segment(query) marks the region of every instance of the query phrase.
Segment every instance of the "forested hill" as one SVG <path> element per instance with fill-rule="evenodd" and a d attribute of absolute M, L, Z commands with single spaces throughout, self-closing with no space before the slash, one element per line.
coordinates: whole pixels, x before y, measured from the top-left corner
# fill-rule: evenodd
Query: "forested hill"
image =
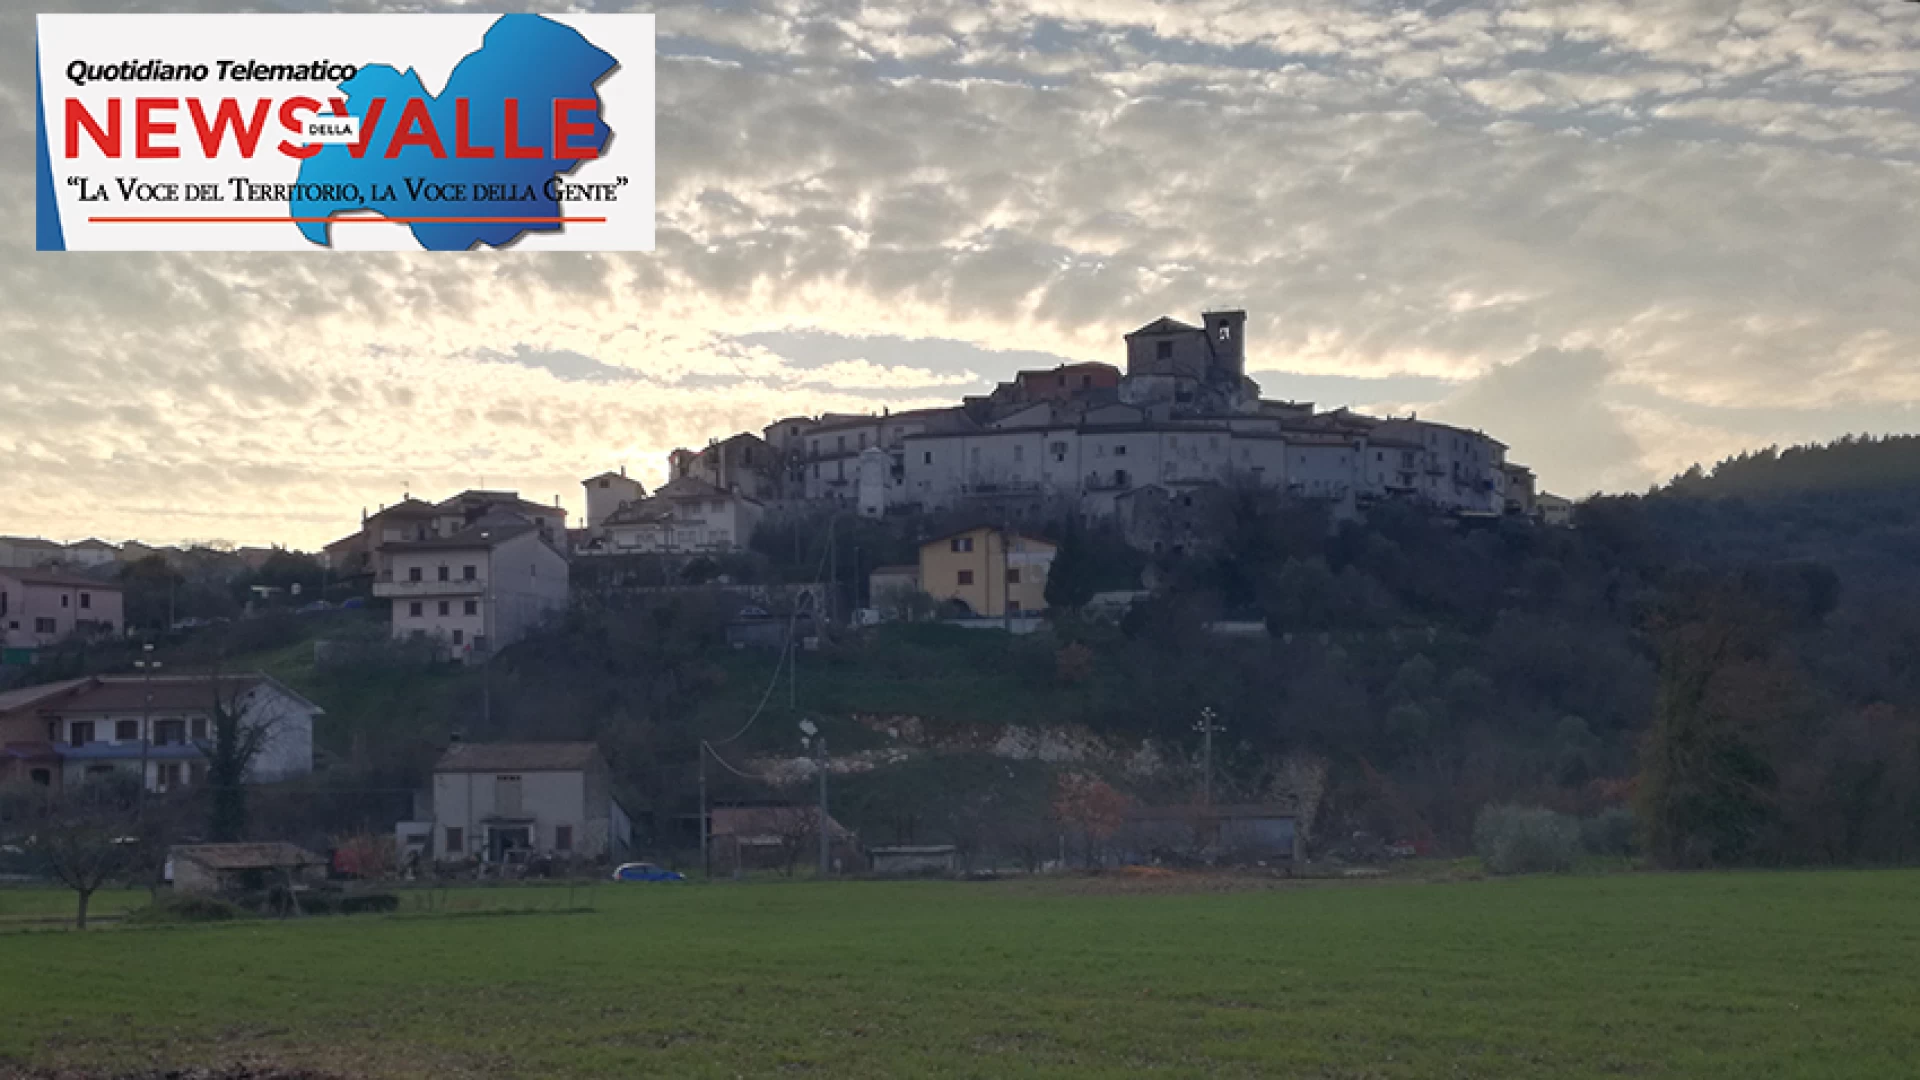
<path fill-rule="evenodd" d="M 1662 561 L 1698 561 L 1713 565 L 1793 562 L 1819 562 L 1852 584 L 1905 587 L 1920 583 L 1920 454 L 1920 436 L 1848 437 L 1826 444 L 1757 451 L 1726 459 L 1708 471 L 1696 467 L 1643 498 L 1593 500 L 1584 514 L 1594 524 L 1622 512 L 1645 523 L 1655 550 L 1648 554 Z"/>
<path fill-rule="evenodd" d="M 1772 447 L 1724 459 L 1707 472 L 1696 466 L 1661 489 L 1664 493 L 1713 497 L 1769 497 L 1804 494 L 1920 488 L 1920 435 L 1847 436 L 1825 444 L 1804 444 L 1781 449 Z"/>

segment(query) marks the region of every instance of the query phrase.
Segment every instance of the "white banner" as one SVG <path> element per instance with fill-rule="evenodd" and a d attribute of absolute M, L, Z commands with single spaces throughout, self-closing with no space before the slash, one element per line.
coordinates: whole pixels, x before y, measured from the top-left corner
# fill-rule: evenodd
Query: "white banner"
<path fill-rule="evenodd" d="M 654 248 L 654 60 L 652 15 L 39 15 L 37 245 L 42 251 L 417 251 L 421 250 L 644 251 Z"/>

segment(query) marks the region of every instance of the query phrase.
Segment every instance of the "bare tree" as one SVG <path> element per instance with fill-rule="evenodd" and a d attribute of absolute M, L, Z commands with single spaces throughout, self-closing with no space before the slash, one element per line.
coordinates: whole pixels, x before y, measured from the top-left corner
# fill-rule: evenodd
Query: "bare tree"
<path fill-rule="evenodd" d="M 210 796 L 210 838 L 216 842 L 237 842 L 246 835 L 247 805 L 245 784 L 261 754 L 272 745 L 287 717 L 285 713 L 272 708 L 260 695 L 261 680 L 224 676 L 216 670 L 211 678 L 209 737 L 199 743 L 200 750 L 207 760 L 207 780 Z"/>
<path fill-rule="evenodd" d="M 817 810 L 811 807 L 797 806 L 776 807 L 767 811 L 767 825 L 778 843 L 784 866 L 784 876 L 792 877 L 802 854 L 812 849 L 817 842 Z"/>
<path fill-rule="evenodd" d="M 60 882 L 77 893 L 75 929 L 86 929 L 91 896 L 102 886 L 135 870 L 142 863 L 143 843 L 139 834 L 138 787 L 127 778 L 112 777 L 79 784 L 45 798 L 39 805 L 28 847 Z"/>

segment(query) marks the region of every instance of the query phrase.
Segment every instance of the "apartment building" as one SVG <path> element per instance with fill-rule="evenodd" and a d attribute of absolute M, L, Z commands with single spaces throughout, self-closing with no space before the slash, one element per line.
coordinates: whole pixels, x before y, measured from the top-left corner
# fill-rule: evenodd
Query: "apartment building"
<path fill-rule="evenodd" d="M 525 637 L 536 625 L 565 611 L 569 596 L 568 564 L 537 526 L 509 513 L 482 519 L 450 535 L 386 544 L 379 550 L 390 566 L 374 583 L 375 595 L 391 599 L 393 638 L 436 641 L 450 658 L 477 662 Z"/>
<path fill-rule="evenodd" d="M 119 586 L 53 569 L 30 569 L 0 568 L 0 646 L 18 648 L 49 646 L 72 636 L 118 636 L 125 632 L 123 593 Z"/>
<path fill-rule="evenodd" d="M 941 603 L 960 603 L 973 615 L 995 618 L 1037 613 L 1046 609 L 1045 592 L 1047 573 L 1057 551 L 1053 543 L 996 526 L 980 525 L 926 541 L 919 549 L 919 588 Z"/>

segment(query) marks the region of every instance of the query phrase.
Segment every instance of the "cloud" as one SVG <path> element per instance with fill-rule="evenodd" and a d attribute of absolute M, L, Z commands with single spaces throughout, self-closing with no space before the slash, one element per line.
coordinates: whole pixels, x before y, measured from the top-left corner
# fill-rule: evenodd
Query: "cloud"
<path fill-rule="evenodd" d="M 1488 431 L 1509 445 L 1508 460 L 1529 464 L 1546 487 L 1581 496 L 1596 490 L 1639 487 L 1652 478 L 1638 442 L 1618 409 L 1606 402 L 1606 385 L 1613 368 L 1598 349 L 1568 350 L 1544 346 L 1512 362 L 1497 366 L 1450 395 L 1429 411 L 1433 419 Z"/>
<path fill-rule="evenodd" d="M 1123 356 L 1121 334 L 1157 316 L 1228 303 L 1249 308 L 1250 367 L 1274 396 L 1428 403 L 1501 436 L 1554 487 L 1637 486 L 1668 465 L 1670 444 L 1707 459 L 1747 445 L 1902 422 L 1920 394 L 1920 92 L 1920 21 L 1907 6 L 1850 0 L 1462 0 L 1455 2 L 1048 0 L 1008 3 L 739 0 L 722 6 L 668 2 L 659 11 L 657 252 L 630 256 L 41 256 L 30 253 L 31 58 L 16 48 L 0 61 L 0 459 L 7 463 L 10 530 L 171 538 L 222 531 L 232 540 L 323 543 L 352 525 L 362 505 L 479 481 L 574 499 L 578 479 L 620 461 L 653 483 L 668 449 L 796 413 L 948 401 L 1029 367 Z M 0 38 L 30 41 L 30 18 L 0 13 Z M 103 490 L 140 492 L 132 501 L 75 498 Z"/>

